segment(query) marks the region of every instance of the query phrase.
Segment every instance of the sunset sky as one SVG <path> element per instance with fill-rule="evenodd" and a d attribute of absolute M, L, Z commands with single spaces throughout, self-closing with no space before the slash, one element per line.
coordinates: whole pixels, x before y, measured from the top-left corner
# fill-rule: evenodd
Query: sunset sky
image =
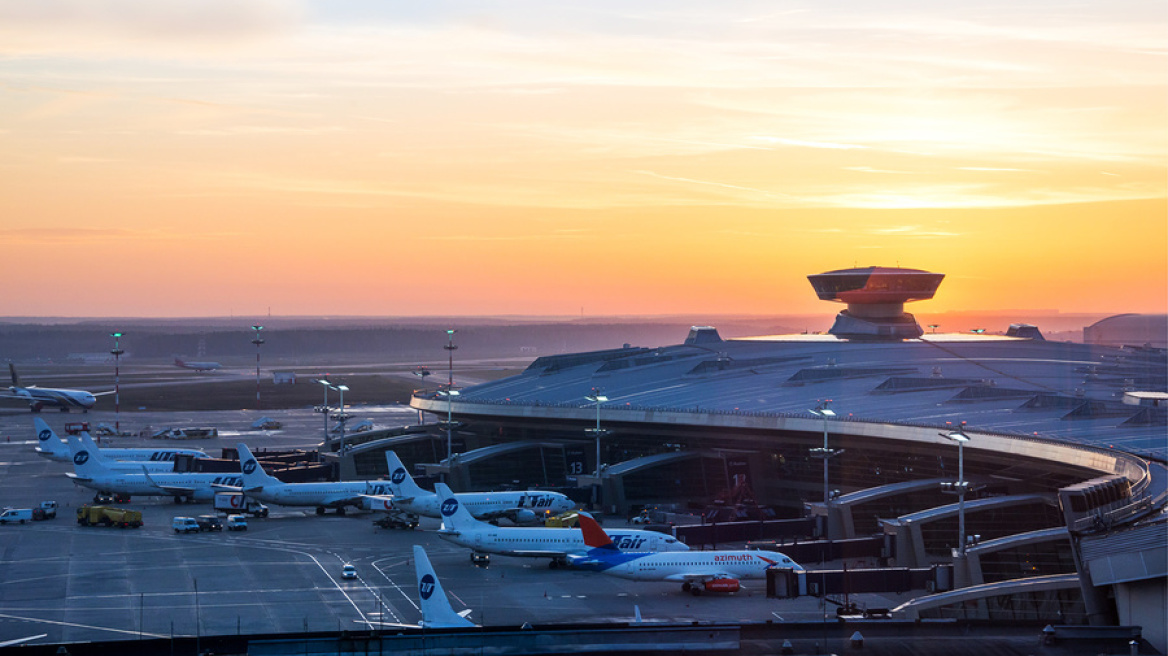
<path fill-rule="evenodd" d="M 906 266 L 948 274 L 928 312 L 1038 308 L 1075 312 L 1165 312 L 1168 296 L 1168 8 L 1163 0 L 1095 2 L 530 2 L 316 2 L 221 0 L 0 0 L 0 271 L 4 316 L 413 315 L 785 314 L 835 311 L 816 299 L 805 275 L 858 265 Z"/>

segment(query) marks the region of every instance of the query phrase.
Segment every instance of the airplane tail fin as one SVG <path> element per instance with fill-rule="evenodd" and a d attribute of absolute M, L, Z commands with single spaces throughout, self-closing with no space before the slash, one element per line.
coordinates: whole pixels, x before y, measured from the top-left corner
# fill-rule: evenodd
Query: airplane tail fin
<path fill-rule="evenodd" d="M 20 387 L 20 381 L 14 363 L 9 362 L 9 366 L 12 386 L 15 387 Z"/>
<path fill-rule="evenodd" d="M 581 529 L 584 541 L 588 547 L 617 551 L 619 550 L 596 520 L 588 513 L 582 511 L 578 513 L 578 524 Z"/>
<path fill-rule="evenodd" d="M 98 475 L 106 473 L 110 471 L 100 453 L 96 451 L 91 451 L 86 448 L 79 437 L 72 435 L 67 436 L 75 472 L 79 477 L 88 478 L 93 478 Z"/>
<path fill-rule="evenodd" d="M 440 501 L 439 509 L 443 524 L 443 528 L 448 530 L 459 531 L 481 524 L 457 498 L 446 484 L 439 482 L 435 484 L 435 489 Z"/>
<path fill-rule="evenodd" d="M 37 433 L 38 443 L 37 452 L 56 460 L 67 460 L 72 456 L 68 446 L 61 441 L 57 435 L 45 421 L 39 417 L 34 417 L 34 425 Z"/>
<path fill-rule="evenodd" d="M 282 484 L 279 480 L 266 473 L 263 467 L 250 451 L 246 444 L 238 443 L 237 448 L 239 456 L 244 490 Z"/>
<path fill-rule="evenodd" d="M 393 450 L 385 451 L 391 488 L 395 496 L 410 498 L 429 495 L 429 493 L 418 486 L 403 463 Z"/>
<path fill-rule="evenodd" d="M 423 547 L 415 544 L 413 548 L 422 616 L 421 626 L 425 628 L 447 628 L 472 627 L 476 625 L 461 614 L 454 611 Z"/>

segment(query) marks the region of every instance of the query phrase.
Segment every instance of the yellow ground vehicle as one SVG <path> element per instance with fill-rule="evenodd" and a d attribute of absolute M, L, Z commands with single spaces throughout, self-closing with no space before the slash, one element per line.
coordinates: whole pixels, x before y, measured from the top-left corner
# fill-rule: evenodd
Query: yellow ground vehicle
<path fill-rule="evenodd" d="M 82 526 L 115 526 L 121 528 L 138 528 L 143 525 L 141 511 L 113 507 L 84 505 L 77 509 L 77 523 Z"/>
<path fill-rule="evenodd" d="M 577 526 L 578 518 L 578 511 L 569 511 L 567 512 L 552 516 L 545 520 L 545 527 L 566 528 L 573 528 Z"/>

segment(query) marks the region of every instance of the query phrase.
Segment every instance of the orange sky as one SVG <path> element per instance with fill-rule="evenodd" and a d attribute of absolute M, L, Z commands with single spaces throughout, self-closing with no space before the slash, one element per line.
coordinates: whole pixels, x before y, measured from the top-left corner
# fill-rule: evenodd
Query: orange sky
<path fill-rule="evenodd" d="M 1168 100 L 1165 67 L 1168 8 L 1160 1 L 1066 5 L 1034 1 L 955 9 L 921 3 L 690 3 L 299 3 L 278 1 L 0 0 L 0 275 L 6 282 L 3 315 L 103 316 L 302 315 L 788 313 L 834 312 L 814 297 L 805 275 L 855 265 L 907 266 L 948 274 L 929 311 L 1041 308 L 1075 312 L 1165 312 L 1168 296 Z"/>

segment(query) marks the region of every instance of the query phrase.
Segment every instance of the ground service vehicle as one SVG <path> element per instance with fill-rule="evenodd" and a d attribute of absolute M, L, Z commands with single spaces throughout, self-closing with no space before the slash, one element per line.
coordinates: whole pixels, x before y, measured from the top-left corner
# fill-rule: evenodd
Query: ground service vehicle
<path fill-rule="evenodd" d="M 17 523 L 23 524 L 27 521 L 33 521 L 32 509 L 24 509 L 6 508 L 0 515 L 0 524 Z"/>
<path fill-rule="evenodd" d="M 357 578 L 357 573 L 354 565 L 346 563 L 342 568 L 341 579 L 353 579 Z"/>
<path fill-rule="evenodd" d="M 46 501 L 41 503 L 39 507 L 32 509 L 32 519 L 36 521 L 51 519 L 55 518 L 57 513 L 57 503 L 54 501 Z"/>
<path fill-rule="evenodd" d="M 82 526 L 115 526 L 121 528 L 140 528 L 143 524 L 141 511 L 104 506 L 92 506 L 86 505 L 77 508 L 77 523 Z"/>
<path fill-rule="evenodd" d="M 198 523 L 194 518 L 188 517 L 174 517 L 172 521 L 172 526 L 176 534 L 177 533 L 196 533 L 201 531 L 200 527 Z"/>
<path fill-rule="evenodd" d="M 545 527 L 556 528 L 572 528 L 577 526 L 578 520 L 578 513 L 575 511 L 571 511 L 550 517 L 545 522 Z"/>
<path fill-rule="evenodd" d="M 218 515 L 200 515 L 195 518 L 200 530 L 207 531 L 223 531 L 223 524 Z"/>
<path fill-rule="evenodd" d="M 127 503 L 131 500 L 131 496 L 120 494 L 115 494 L 99 493 L 94 495 L 94 504 L 99 505 L 103 505 L 115 503 Z"/>
<path fill-rule="evenodd" d="M 419 517 L 411 513 L 399 513 L 388 514 L 373 521 L 374 525 L 386 529 L 416 529 L 419 524 Z"/>
<path fill-rule="evenodd" d="M 230 513 L 246 513 L 258 517 L 267 517 L 269 513 L 268 506 L 239 492 L 217 492 L 212 503 L 215 510 Z"/>
<path fill-rule="evenodd" d="M 243 515 L 236 514 L 228 516 L 225 525 L 228 531 L 247 530 L 247 518 Z"/>

